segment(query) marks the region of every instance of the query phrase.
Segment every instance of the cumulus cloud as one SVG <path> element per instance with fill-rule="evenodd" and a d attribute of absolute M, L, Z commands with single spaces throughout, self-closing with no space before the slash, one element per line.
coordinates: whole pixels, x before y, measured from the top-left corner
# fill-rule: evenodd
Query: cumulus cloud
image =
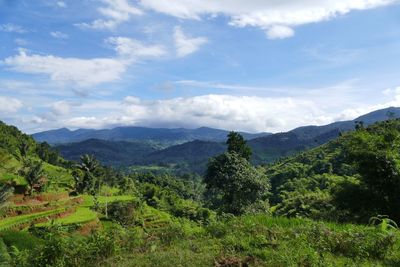
<path fill-rule="evenodd" d="M 289 27 L 280 25 L 274 25 L 266 31 L 267 38 L 270 39 L 283 39 L 288 38 L 294 36 L 294 30 Z"/>
<path fill-rule="evenodd" d="M 104 29 L 113 29 L 117 26 L 124 22 L 129 21 L 132 16 L 142 15 L 143 13 L 141 10 L 131 5 L 128 0 L 102 0 L 104 6 L 97 9 L 100 14 L 106 18 L 104 19 L 99 19 L 95 20 L 90 23 L 80 23 L 75 25 L 79 27 L 84 28 L 101 30 Z"/>
<path fill-rule="evenodd" d="M 126 97 L 121 103 L 107 104 L 115 108 L 100 116 L 93 115 L 72 117 L 64 121 L 67 127 L 74 128 L 101 128 L 117 126 L 136 125 L 155 127 L 186 127 L 191 128 L 205 126 L 256 132 L 261 131 L 275 131 L 288 130 L 301 124 L 318 124 L 330 122 L 331 117 L 315 108 L 316 104 L 309 100 L 291 98 L 289 97 L 275 98 L 248 96 L 216 95 L 204 95 L 192 97 L 183 97 L 161 100 L 155 100 L 147 101 L 131 96 Z"/>
<path fill-rule="evenodd" d="M 268 37 L 272 37 L 285 38 L 293 36 L 294 32 L 291 27 L 328 20 L 355 10 L 363 10 L 391 4 L 399 1 L 397 0 L 359 0 L 355 1 L 343 0 L 283 0 L 279 1 L 273 0 L 221 0 L 217 1 L 213 0 L 179 0 L 171 1 L 149 0 L 140 0 L 140 5 L 146 8 L 183 19 L 194 19 L 199 20 L 206 15 L 224 15 L 230 17 L 230 25 L 237 27 L 245 27 L 249 26 L 261 28 L 266 32 Z"/>
<path fill-rule="evenodd" d="M 7 58 L 0 62 L 13 71 L 23 73 L 49 75 L 51 80 L 59 82 L 66 82 L 73 83 L 81 87 L 85 87 L 94 86 L 103 83 L 116 81 L 120 79 L 130 65 L 134 64 L 136 60 L 145 59 L 152 57 L 158 57 L 166 53 L 164 49 L 158 45 L 145 45 L 135 40 L 123 37 L 114 37 L 106 40 L 114 46 L 118 56 L 111 58 L 94 58 L 90 59 L 72 58 L 66 58 L 49 55 L 44 55 L 30 54 L 24 49 L 19 49 L 19 54 Z"/>
<path fill-rule="evenodd" d="M 22 103 L 20 100 L 13 98 L 8 97 L 0 96 L 0 113 L 4 113 L 8 114 L 9 113 L 13 113 L 17 112 L 21 107 L 22 109 Z"/>
<path fill-rule="evenodd" d="M 58 39 L 68 39 L 69 37 L 68 35 L 59 31 L 52 31 L 54 32 L 50 32 L 50 35 L 55 38 Z"/>
<path fill-rule="evenodd" d="M 346 99 L 339 91 L 337 96 L 332 98 L 325 89 L 320 89 L 320 94 L 326 97 L 321 97 L 314 92 L 290 96 L 240 96 L 225 94 L 211 94 L 189 97 L 180 97 L 158 100 L 144 100 L 134 96 L 128 96 L 121 100 L 89 100 L 84 103 L 78 103 L 72 104 L 67 101 L 60 101 L 48 106 L 50 110 L 48 117 L 39 116 L 44 120 L 36 123 L 35 128 L 45 129 L 62 127 L 77 128 L 110 128 L 120 126 L 132 126 L 163 127 L 172 128 L 181 127 L 192 128 L 206 126 L 231 130 L 237 130 L 253 132 L 274 132 L 287 131 L 300 126 L 309 125 L 323 125 L 341 120 L 350 120 L 372 111 L 393 106 L 400 107 L 400 87 L 388 89 L 382 92 L 384 97 L 371 103 L 356 103 L 351 99 Z"/>
<path fill-rule="evenodd" d="M 0 27 L 0 31 L 4 32 L 25 33 L 28 31 L 21 26 L 15 24 L 9 23 L 6 24 L 1 24 Z"/>
<path fill-rule="evenodd" d="M 200 37 L 192 38 L 184 34 L 184 33 L 181 28 L 182 27 L 177 26 L 174 30 L 174 39 L 177 55 L 179 57 L 184 57 L 193 53 L 197 51 L 200 47 L 208 42 L 207 38 L 203 37 Z"/>
<path fill-rule="evenodd" d="M 65 58 L 48 55 L 45 56 L 25 53 L 27 52 L 20 49 L 19 54 L 5 59 L 2 63 L 9 67 L 12 70 L 18 72 L 32 74 L 42 74 L 49 75 L 52 81 L 67 82 L 73 82 L 80 86 L 91 86 L 106 82 L 114 81 L 119 79 L 126 69 L 126 65 L 122 62 L 116 59 L 108 58 L 82 59 L 78 58 Z"/>
<path fill-rule="evenodd" d="M 157 57 L 164 56 L 167 52 L 163 45 L 146 45 L 136 40 L 130 38 L 122 37 L 111 37 L 106 40 L 106 42 L 114 46 L 115 50 L 119 56 L 127 59 L 148 58 L 153 57 Z"/>

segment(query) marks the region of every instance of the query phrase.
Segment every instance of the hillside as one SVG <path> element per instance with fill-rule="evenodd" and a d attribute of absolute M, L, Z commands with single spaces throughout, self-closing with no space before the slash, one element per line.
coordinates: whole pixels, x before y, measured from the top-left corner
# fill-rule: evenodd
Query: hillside
<path fill-rule="evenodd" d="M 7 177 L 19 174 L 18 170 L 28 158 L 37 161 L 51 159 L 57 164 L 65 163 L 65 168 L 45 162 L 44 175 L 50 178 L 43 187 L 28 194 L 16 194 L 6 198 L 0 193 L 0 261 L 3 266 L 21 267 L 54 266 L 66 267 L 75 266 L 293 266 L 397 266 L 399 259 L 400 234 L 390 220 L 377 218 L 377 226 L 371 225 L 340 224 L 341 221 L 366 223 L 366 218 L 384 212 L 397 220 L 398 197 L 398 172 L 392 172 L 395 176 L 384 181 L 390 186 L 383 191 L 366 191 L 364 196 L 365 181 L 360 178 L 366 173 L 359 166 L 367 166 L 381 170 L 380 161 L 373 161 L 363 165 L 365 159 L 372 159 L 386 151 L 385 159 L 399 163 L 400 121 L 392 120 L 345 134 L 337 140 L 312 150 L 265 167 L 265 171 L 252 167 L 248 162 L 245 168 L 252 168 L 263 175 L 264 182 L 273 186 L 265 201 L 272 206 L 252 207 L 247 214 L 219 214 L 219 209 L 225 205 L 210 209 L 204 183 L 194 179 L 182 179 L 170 175 L 138 174 L 125 175 L 102 167 L 90 158 L 83 159 L 79 164 L 67 164 L 61 157 L 49 156 L 52 152 L 15 128 L 4 124 L 0 125 L 3 156 L 0 160 L 4 169 L 0 176 L 0 186 L 8 185 Z M 225 152 L 225 144 L 203 141 L 194 141 L 148 154 L 153 160 L 160 161 L 169 158 L 179 161 L 204 159 L 201 155 Z M 101 154 L 104 148 L 113 153 L 116 162 L 125 145 L 128 154 L 133 145 L 138 154 L 153 148 L 119 141 L 118 149 L 114 150 L 115 142 L 91 139 L 86 144 Z M 246 190 L 246 184 L 240 184 L 245 177 L 239 176 L 235 183 L 222 185 L 224 189 L 231 190 L 237 186 Z M 372 157 L 357 157 L 359 148 L 367 148 L 361 155 L 370 150 Z M 24 186 L 28 176 L 19 176 L 20 184 Z M 400 164 L 388 164 L 389 170 L 395 170 Z M 243 168 L 234 166 L 231 170 L 241 172 Z M 379 202 L 378 196 L 393 203 Z M 195 157 L 199 147 L 203 148 L 199 157 Z M 372 200 L 363 204 L 366 196 Z M 282 216 L 299 218 L 276 217 L 270 214 Z"/>
<path fill-rule="evenodd" d="M 59 157 L 58 153 L 52 150 L 47 144 L 37 144 L 32 137 L 21 132 L 16 127 L 7 125 L 0 121 L 0 183 L 7 183 L 26 184 L 23 178 L 20 174 L 21 170 L 27 162 L 43 162 L 43 168 L 50 182 L 49 187 L 56 188 L 61 184 L 69 184 L 73 181 L 70 172 L 63 166 L 69 164 L 63 158 Z"/>
<path fill-rule="evenodd" d="M 400 200 L 399 196 L 400 190 L 399 178 L 400 154 L 398 148 L 400 144 L 400 120 L 384 121 L 344 134 L 340 137 L 324 145 L 266 166 L 266 172 L 271 181 L 272 191 L 271 203 L 275 205 L 274 210 L 277 215 L 293 217 L 307 217 L 319 220 L 332 220 L 341 222 L 354 221 L 365 223 L 372 217 L 378 214 L 385 214 L 399 222 L 400 218 L 397 211 Z"/>
<path fill-rule="evenodd" d="M 367 126 L 377 122 L 386 120 L 390 117 L 395 118 L 400 118 L 400 108 L 392 107 L 384 109 L 377 110 L 348 121 L 341 121 L 322 126 L 306 126 L 300 127 L 286 133 L 279 133 L 268 136 L 256 138 L 249 141 L 249 144 L 252 148 L 254 152 L 254 162 L 259 164 L 267 162 L 271 162 L 282 157 L 286 157 L 305 150 L 316 147 L 338 137 L 340 133 L 342 133 L 354 130 L 356 122 L 361 121 Z"/>
<path fill-rule="evenodd" d="M 119 166 L 128 166 L 143 163 L 146 156 L 160 149 L 159 147 L 154 144 L 143 142 L 110 141 L 95 139 L 90 139 L 80 142 L 55 146 L 55 149 L 59 151 L 63 157 L 69 160 L 79 161 L 81 155 L 88 154 L 93 154 L 101 163 L 105 165 L 118 167 Z"/>
<path fill-rule="evenodd" d="M 177 145 L 172 145 L 167 148 L 160 147 L 148 142 L 141 143 L 135 142 L 131 145 L 127 143 L 94 141 L 59 145 L 57 148 L 66 159 L 73 160 L 79 159 L 80 155 L 86 153 L 90 154 L 92 153 L 104 164 L 113 166 L 146 165 L 171 165 L 175 166 L 174 170 L 180 173 L 185 172 L 194 172 L 203 174 L 209 158 L 222 152 L 225 148 L 223 142 L 226 137 L 226 132 L 207 128 L 200 128 L 195 131 L 198 134 L 192 136 L 212 138 L 210 132 L 219 133 L 218 137 L 223 141 L 213 141 L 196 140 Z M 355 126 L 355 121 L 362 121 L 367 125 L 387 119 L 390 112 L 393 117 L 400 117 L 400 108 L 388 108 L 369 113 L 350 121 L 337 122 L 323 126 L 308 126 L 300 127 L 288 132 L 273 134 L 248 140 L 249 145 L 253 151 L 252 162 L 255 164 L 264 164 L 272 162 L 280 158 L 289 156 L 316 147 L 336 138 L 342 133 L 353 130 Z M 157 133 L 160 139 L 164 130 Z M 49 137 L 53 136 L 48 131 Z M 76 132 L 82 132 L 82 130 Z"/>
<path fill-rule="evenodd" d="M 35 140 L 39 142 L 46 142 L 52 144 L 79 142 L 90 139 L 96 139 L 112 141 L 141 141 L 152 142 L 166 146 L 197 140 L 210 141 L 224 141 L 229 131 L 204 127 L 193 129 L 175 128 L 177 129 L 157 128 L 135 127 L 118 127 L 111 129 L 96 130 L 90 129 L 80 129 L 73 131 L 65 128 L 37 133 L 32 135 Z M 268 133 L 261 133 L 253 134 L 242 132 L 243 136 L 247 139 L 268 135 Z"/>

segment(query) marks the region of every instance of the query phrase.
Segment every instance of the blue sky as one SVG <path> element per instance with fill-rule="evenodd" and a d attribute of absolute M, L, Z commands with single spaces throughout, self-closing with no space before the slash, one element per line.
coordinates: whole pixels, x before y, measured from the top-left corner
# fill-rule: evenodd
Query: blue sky
<path fill-rule="evenodd" d="M 107 128 L 124 125 L 137 125 L 153 127 L 195 127 L 206 126 L 233 130 L 278 132 L 309 124 L 324 124 L 339 120 L 350 119 L 373 110 L 390 106 L 400 106 L 400 0 L 279 0 L 176 0 L 172 1 L 150 0 L 72 0 L 68 1 L 38 0 L 0 0 L 0 119 L 16 126 L 29 133 L 61 127 L 76 128 Z"/>

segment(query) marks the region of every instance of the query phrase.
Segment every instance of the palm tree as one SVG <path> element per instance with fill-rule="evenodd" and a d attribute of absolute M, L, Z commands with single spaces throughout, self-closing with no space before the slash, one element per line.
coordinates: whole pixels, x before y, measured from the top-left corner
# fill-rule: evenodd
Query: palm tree
<path fill-rule="evenodd" d="M 35 188 L 36 187 L 41 187 L 42 183 L 41 179 L 44 177 L 44 173 L 43 169 L 42 164 L 41 162 L 34 162 L 36 163 L 29 162 L 27 168 L 28 166 L 28 169 L 24 175 L 29 187 L 29 189 L 28 194 L 31 195 Z"/>
<path fill-rule="evenodd" d="M 76 169 L 77 168 L 83 172 L 83 176 L 82 176 L 78 174 L 75 175 L 75 188 L 78 193 L 83 193 L 84 191 L 93 190 L 93 189 L 95 182 L 95 178 L 94 173 L 97 168 L 98 168 L 99 164 L 98 162 L 93 155 L 90 155 L 86 154 L 82 156 L 81 157 L 81 163 L 76 165 Z"/>
<path fill-rule="evenodd" d="M 15 189 L 11 186 L 6 184 L 0 187 L 0 209 L 4 207 L 8 198 L 13 194 L 14 190 Z"/>

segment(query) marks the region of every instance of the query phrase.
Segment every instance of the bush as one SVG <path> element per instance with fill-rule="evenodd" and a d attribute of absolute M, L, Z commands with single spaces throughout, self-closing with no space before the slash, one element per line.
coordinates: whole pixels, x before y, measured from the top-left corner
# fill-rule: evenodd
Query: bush
<path fill-rule="evenodd" d="M 0 233 L 0 237 L 8 247 L 14 246 L 20 250 L 34 249 L 34 248 L 42 246 L 44 242 L 40 239 L 32 235 L 28 232 L 20 231 L 8 230 Z"/>
<path fill-rule="evenodd" d="M 135 201 L 135 202 L 131 201 L 133 202 L 117 202 L 113 203 L 108 206 L 108 218 L 126 227 L 129 226 L 133 226 L 138 223 L 138 219 L 139 211 L 141 206 L 140 202 Z"/>
<path fill-rule="evenodd" d="M 7 250 L 7 247 L 1 238 L 0 240 L 0 267 L 5 267 L 10 265 L 11 261 L 11 257 Z"/>
<path fill-rule="evenodd" d="M 340 231 L 334 231 L 321 224 L 316 224 L 307 230 L 308 241 L 318 250 L 322 252 L 329 252 L 338 255 L 349 257 L 361 258 L 384 259 L 387 254 L 393 247 L 396 241 L 396 236 L 391 233 L 385 232 L 372 228 L 366 228 L 362 230 L 357 230 L 351 228 Z"/>

